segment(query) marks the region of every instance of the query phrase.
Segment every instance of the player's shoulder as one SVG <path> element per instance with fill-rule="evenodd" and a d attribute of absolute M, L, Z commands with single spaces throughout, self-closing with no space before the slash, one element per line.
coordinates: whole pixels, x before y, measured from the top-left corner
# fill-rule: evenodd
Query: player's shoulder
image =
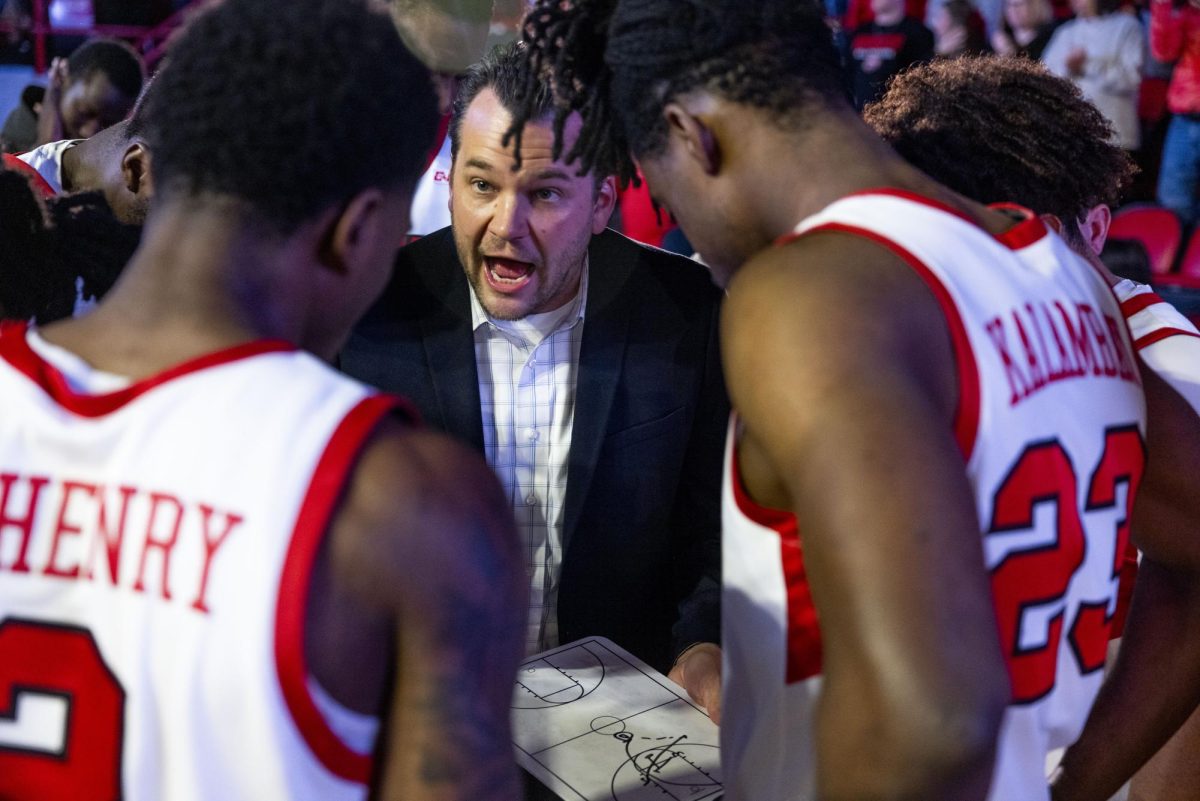
<path fill-rule="evenodd" d="M 505 521 L 511 516 L 494 477 L 480 455 L 446 435 L 390 416 L 381 421 L 364 445 L 331 526 L 334 552 L 340 554 L 343 566 L 368 585 L 383 586 L 395 581 L 418 582 L 443 580 L 463 552 L 485 552 L 494 560 L 504 561 L 505 542 L 479 542 L 505 530 Z M 414 565 L 426 573 L 414 576 Z"/>
<path fill-rule="evenodd" d="M 946 337 L 945 319 L 936 299 L 920 276 L 895 252 L 865 237 L 841 231 L 816 231 L 766 249 L 749 259 L 731 280 L 722 317 L 722 337 L 726 354 L 754 348 L 780 348 L 781 359 L 801 358 L 819 363 L 845 352 L 861 353 L 864 363 L 872 353 L 884 358 L 900 358 L 923 351 L 919 343 L 930 337 Z"/>

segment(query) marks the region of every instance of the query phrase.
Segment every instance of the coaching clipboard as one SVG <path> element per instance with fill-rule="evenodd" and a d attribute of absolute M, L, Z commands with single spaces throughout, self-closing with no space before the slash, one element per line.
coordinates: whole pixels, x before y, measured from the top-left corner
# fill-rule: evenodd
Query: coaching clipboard
<path fill-rule="evenodd" d="M 722 794 L 717 726 L 687 696 L 686 691 L 607 639 L 592 636 L 527 658 L 518 671 L 512 709 L 514 743 L 518 763 L 565 801 L 716 801 Z"/>

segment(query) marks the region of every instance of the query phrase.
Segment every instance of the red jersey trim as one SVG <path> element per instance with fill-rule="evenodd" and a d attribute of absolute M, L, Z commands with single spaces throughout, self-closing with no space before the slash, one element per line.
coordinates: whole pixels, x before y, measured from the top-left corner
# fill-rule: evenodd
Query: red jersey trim
<path fill-rule="evenodd" d="M 1120 309 L 1123 316 L 1129 318 L 1142 311 L 1154 305 L 1165 302 L 1161 297 L 1152 292 L 1137 295 L 1120 302 Z"/>
<path fill-rule="evenodd" d="M 1018 211 L 1025 217 L 1008 229 L 998 234 L 988 234 L 994 239 L 1011 250 L 1019 250 L 1036 243 L 1047 235 L 1047 227 L 1040 217 L 1028 209 L 1015 204 L 1002 203 L 989 205 L 991 209 Z M 844 197 L 883 196 L 896 197 L 933 208 L 958 218 L 978 229 L 983 230 L 979 222 L 962 211 L 941 201 L 899 188 L 883 187 L 852 192 Z M 778 238 L 774 244 L 781 245 L 786 244 L 798 238 L 809 231 L 797 232 L 793 231 Z"/>
<path fill-rule="evenodd" d="M 75 391 L 61 372 L 40 357 L 27 342 L 28 325 L 23 322 L 7 322 L 0 325 L 0 357 L 36 384 L 61 407 L 79 416 L 97 418 L 114 412 L 146 393 L 164 384 L 190 374 L 266 353 L 291 352 L 296 350 L 292 344 L 282 340 L 263 339 L 245 343 L 194 358 L 111 393 L 92 395 Z"/>
<path fill-rule="evenodd" d="M 367 439 L 386 415 L 398 409 L 406 410 L 405 402 L 398 397 L 380 394 L 367 397 L 351 409 L 335 430 L 317 464 L 299 511 L 281 576 L 276 611 L 274 647 L 277 673 L 287 708 L 302 737 L 314 755 L 331 773 L 345 780 L 366 784 L 371 779 L 373 756 L 353 751 L 332 731 L 309 692 L 307 681 L 309 673 L 304 650 L 304 636 L 310 578 L 316 556 L 348 478 Z"/>
<path fill-rule="evenodd" d="M 861 236 L 889 250 L 908 264 L 930 289 L 941 308 L 949 329 L 957 369 L 959 394 L 954 423 L 955 436 L 965 460 L 969 461 L 973 452 L 978 432 L 981 399 L 979 373 L 965 325 L 949 290 L 927 265 L 896 242 L 871 230 L 841 223 L 827 223 L 808 230 L 805 234 L 832 231 Z"/>
<path fill-rule="evenodd" d="M 3 160 L 3 167 L 9 170 L 22 173 L 30 182 L 37 192 L 45 198 L 52 198 L 58 194 L 44 177 L 36 169 L 13 154 L 0 154 Z"/>
<path fill-rule="evenodd" d="M 780 539 L 780 559 L 785 582 L 787 623 L 785 680 L 790 685 L 822 673 L 823 649 L 818 617 L 808 584 L 801 543 L 795 515 L 789 511 L 762 506 L 750 497 L 742 482 L 738 463 L 736 434 L 732 434 L 731 483 L 736 505 L 741 514 L 756 524 L 776 532 Z"/>
<path fill-rule="evenodd" d="M 1200 337 L 1200 334 L 1188 330 L 1176 328 L 1162 328 L 1145 335 L 1139 338 L 1133 342 L 1134 348 L 1139 351 L 1147 347 L 1170 337 L 1179 336 Z"/>

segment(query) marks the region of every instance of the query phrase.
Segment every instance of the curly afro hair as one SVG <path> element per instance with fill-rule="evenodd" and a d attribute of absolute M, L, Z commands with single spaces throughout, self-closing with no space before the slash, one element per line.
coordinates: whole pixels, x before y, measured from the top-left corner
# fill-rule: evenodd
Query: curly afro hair
<path fill-rule="evenodd" d="M 198 16 L 172 46 L 167 63 L 148 88 L 138 116 L 153 157 L 159 198 L 214 195 L 241 199 L 261 221 L 284 231 L 369 187 L 410 187 L 419 178 L 437 129 L 437 110 L 429 71 L 404 47 L 388 15 L 369 8 L 365 0 L 226 0 Z"/>
<path fill-rule="evenodd" d="M 1137 170 L 1127 153 L 1111 142 L 1112 126 L 1071 82 L 1054 76 L 1039 63 L 1026 58 L 991 56 L 940 60 L 915 67 L 893 78 L 884 97 L 864 109 L 864 119 L 908 161 L 953 190 L 982 203 L 1014 202 L 1041 213 L 1051 213 L 1065 221 L 1077 221 L 1099 203 L 1114 206 Z M 1068 236 L 1077 237 L 1076 225 L 1064 226 Z"/>
<path fill-rule="evenodd" d="M 661 109 L 678 95 L 703 88 L 733 101 L 767 111 L 794 125 L 818 104 L 845 102 L 846 85 L 821 7 L 811 0 L 536 0 L 525 22 L 523 37 L 531 67 L 525 94 L 530 100 L 528 112 L 516 112 L 511 133 L 518 135 L 525 122 L 535 116 L 538 84 L 548 81 L 554 92 L 559 147 L 562 127 L 570 113 L 579 111 L 584 126 L 566 161 L 580 160 L 582 170 L 616 174 L 624 183 L 636 174 L 629 152 L 643 157 L 656 155 L 666 143 L 666 125 Z"/>

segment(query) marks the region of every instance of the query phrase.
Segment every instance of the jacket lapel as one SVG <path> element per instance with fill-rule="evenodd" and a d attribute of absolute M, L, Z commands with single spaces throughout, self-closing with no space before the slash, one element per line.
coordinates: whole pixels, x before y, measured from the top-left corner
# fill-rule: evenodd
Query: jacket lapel
<path fill-rule="evenodd" d="M 619 236 L 607 231 L 593 238 L 589 251 L 589 285 L 576 386 L 574 419 L 569 457 L 567 493 L 565 503 L 563 545 L 565 551 L 580 520 L 608 424 L 617 385 L 620 379 L 628 336 L 632 299 L 625 296 L 626 285 L 635 265 L 613 253 L 613 245 L 620 242 Z"/>
<path fill-rule="evenodd" d="M 428 367 L 435 393 L 437 406 L 442 416 L 440 423 L 444 431 L 471 443 L 481 455 L 484 448 L 478 379 L 467 282 L 450 242 L 448 257 L 438 263 L 453 265 L 453 270 L 442 270 L 432 291 L 439 302 L 437 311 L 422 318 L 422 335 Z"/>

